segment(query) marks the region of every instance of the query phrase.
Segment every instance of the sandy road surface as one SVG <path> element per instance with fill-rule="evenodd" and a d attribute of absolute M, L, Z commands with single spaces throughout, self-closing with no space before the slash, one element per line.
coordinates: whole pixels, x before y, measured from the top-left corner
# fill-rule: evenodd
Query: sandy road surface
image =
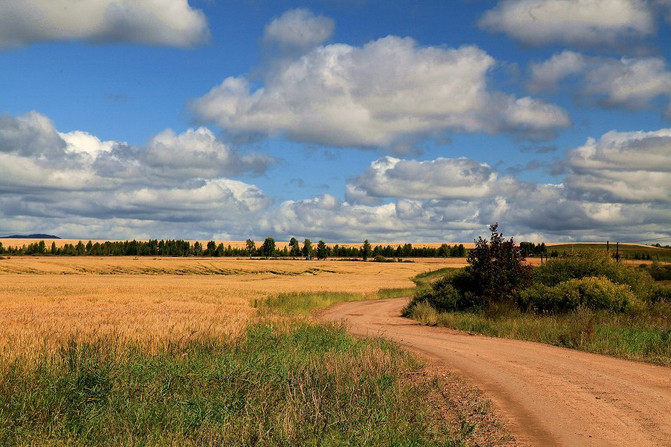
<path fill-rule="evenodd" d="M 545 446 L 671 446 L 671 368 L 632 362 L 535 343 L 486 337 L 446 329 L 421 326 L 398 315 L 408 299 L 385 300 L 342 303 L 328 309 L 320 315 L 325 320 L 346 320 L 349 328 L 356 335 L 383 336 L 409 348 L 444 362 L 445 366 L 472 380 L 493 402 L 509 429 L 522 444 Z"/>

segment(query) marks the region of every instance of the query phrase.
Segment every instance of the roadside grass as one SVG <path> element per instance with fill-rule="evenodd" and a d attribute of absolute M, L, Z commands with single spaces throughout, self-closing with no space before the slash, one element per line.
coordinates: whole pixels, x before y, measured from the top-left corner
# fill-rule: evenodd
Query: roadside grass
<path fill-rule="evenodd" d="M 167 348 L 152 354 L 140 348 L 121 347 L 112 339 L 100 339 L 85 343 L 70 342 L 57 353 L 43 352 L 34 362 L 26 363 L 19 358 L 1 367 L 0 390 L 0 445 L 186 445 L 468 445 L 475 428 L 466 414 L 451 425 L 437 417 L 433 407 L 426 404 L 429 396 L 440 396 L 441 384 L 434 379 L 415 380 L 422 366 L 417 359 L 382 339 L 358 339 L 348 335 L 343 327 L 291 321 L 278 324 L 262 323 L 249 326 L 244 337 L 236 341 L 218 339 L 200 340 Z"/>
<path fill-rule="evenodd" d="M 251 301 L 252 307 L 258 308 L 263 312 L 272 312 L 289 315 L 300 316 L 306 316 L 318 309 L 322 309 L 337 303 L 344 302 L 359 301 L 373 299 L 384 299 L 406 297 L 412 296 L 415 292 L 416 288 L 386 288 L 373 293 L 360 294 L 356 293 L 332 292 L 296 292 L 279 294 L 263 299 Z"/>
<path fill-rule="evenodd" d="M 641 361 L 667 366 L 671 365 L 671 303 L 661 302 L 648 305 L 644 310 L 635 314 L 626 314 L 593 310 L 582 307 L 566 314 L 552 315 L 542 315 L 521 312 L 515 309 L 506 308 L 493 312 L 437 312 L 429 304 L 417 305 L 412 311 L 410 317 L 426 325 L 436 325 L 496 337 L 516 339 L 538 342 L 632 360 Z"/>

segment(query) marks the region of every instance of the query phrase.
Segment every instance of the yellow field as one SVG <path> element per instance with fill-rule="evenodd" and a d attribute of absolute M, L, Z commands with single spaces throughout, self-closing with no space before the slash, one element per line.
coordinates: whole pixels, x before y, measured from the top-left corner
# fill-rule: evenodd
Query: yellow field
<path fill-rule="evenodd" d="M 418 273 L 464 262 L 456 259 L 436 259 L 418 260 L 413 263 L 386 263 L 331 261 L 242 260 L 215 258 L 135 258 L 43 257 L 11 257 L 0 261 L 0 360 L 45 349 L 49 350 L 71 339 L 83 340 L 102 337 L 113 337 L 122 345 L 135 342 L 146 348 L 155 349 L 197 337 L 235 337 L 241 333 L 257 312 L 251 305 L 253 300 L 288 292 L 333 291 L 364 293 L 373 293 L 382 288 L 412 287 L 411 278 Z"/>

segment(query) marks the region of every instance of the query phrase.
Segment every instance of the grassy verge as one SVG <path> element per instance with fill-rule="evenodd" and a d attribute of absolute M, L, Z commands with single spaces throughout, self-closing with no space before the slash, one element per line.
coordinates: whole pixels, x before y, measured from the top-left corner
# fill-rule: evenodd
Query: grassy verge
<path fill-rule="evenodd" d="M 252 306 L 266 312 L 272 312 L 291 315 L 308 315 L 316 310 L 328 307 L 334 304 L 342 302 L 359 301 L 373 299 L 382 299 L 406 297 L 412 296 L 416 288 L 391 288 L 389 289 L 380 289 L 377 293 L 371 294 L 365 294 L 334 292 L 300 292 L 279 294 L 262 300 L 256 300 L 252 302 Z"/>
<path fill-rule="evenodd" d="M 538 342 L 633 360 L 642 361 L 663 365 L 671 365 L 671 303 L 662 302 L 650 305 L 644 310 L 635 314 L 626 314 L 580 308 L 567 314 L 555 315 L 541 315 L 520 312 L 514 309 L 499 309 L 499 312 L 449 312 L 439 313 L 428 304 L 422 303 L 412 310 L 411 317 L 426 325 L 435 325 L 498 337 L 525 340 Z"/>
<path fill-rule="evenodd" d="M 436 417 L 435 408 L 426 402 L 442 395 L 441 383 L 432 377 L 417 378 L 422 366 L 414 358 L 380 339 L 353 339 L 341 327 L 293 322 L 281 324 L 262 323 L 249 326 L 245 337 L 233 343 L 216 339 L 195 341 L 152 354 L 130 347 L 120 347 L 115 340 L 97 340 L 87 344 L 70 343 L 57 353 L 44 353 L 30 364 L 18 360 L 0 367 L 0 445 L 401 445 L 466 445 L 474 438 L 475 426 L 467 414 L 448 420 Z"/>

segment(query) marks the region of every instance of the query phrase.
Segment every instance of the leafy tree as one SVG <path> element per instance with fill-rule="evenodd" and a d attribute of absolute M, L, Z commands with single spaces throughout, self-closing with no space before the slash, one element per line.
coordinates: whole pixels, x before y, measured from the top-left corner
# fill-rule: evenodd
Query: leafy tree
<path fill-rule="evenodd" d="M 469 265 L 466 270 L 471 279 L 470 284 L 471 292 L 482 299 L 485 306 L 495 302 L 500 302 L 512 297 L 513 293 L 529 286 L 532 280 L 532 273 L 531 266 L 524 264 L 524 257 L 512 238 L 504 241 L 503 234 L 498 232 L 498 223 L 490 226 L 491 235 L 489 241 L 480 237 L 476 240 L 475 248 L 471 250 L 467 258 Z"/>
<path fill-rule="evenodd" d="M 320 259 L 326 259 L 328 255 L 328 248 L 322 239 L 318 242 L 317 249 L 317 258 Z"/>
<path fill-rule="evenodd" d="M 312 244 L 310 240 L 306 238 L 303 245 L 302 253 L 306 260 L 310 260 L 312 253 L 313 249 L 312 248 Z"/>
<path fill-rule="evenodd" d="M 448 257 L 450 254 L 450 249 L 449 245 L 442 243 L 437 252 L 438 257 Z"/>
<path fill-rule="evenodd" d="M 212 240 L 207 243 L 207 248 L 205 254 L 208 256 L 215 256 L 216 252 L 216 243 Z"/>
<path fill-rule="evenodd" d="M 289 242 L 289 255 L 293 257 L 297 257 L 301 256 L 301 252 L 299 244 L 299 241 L 294 237 L 292 237 Z"/>
<path fill-rule="evenodd" d="M 246 250 L 249 255 L 250 259 L 252 257 L 255 251 L 255 243 L 253 240 L 249 239 L 247 239 L 246 244 Z"/>
<path fill-rule="evenodd" d="M 366 261 L 372 254 L 372 250 L 371 245 L 367 239 L 366 239 L 363 244 L 362 248 L 361 249 L 361 255 L 364 261 Z"/>
<path fill-rule="evenodd" d="M 263 244 L 261 248 L 262 255 L 267 258 L 268 258 L 274 255 L 275 249 L 275 242 L 274 238 L 269 237 L 265 239 Z"/>

